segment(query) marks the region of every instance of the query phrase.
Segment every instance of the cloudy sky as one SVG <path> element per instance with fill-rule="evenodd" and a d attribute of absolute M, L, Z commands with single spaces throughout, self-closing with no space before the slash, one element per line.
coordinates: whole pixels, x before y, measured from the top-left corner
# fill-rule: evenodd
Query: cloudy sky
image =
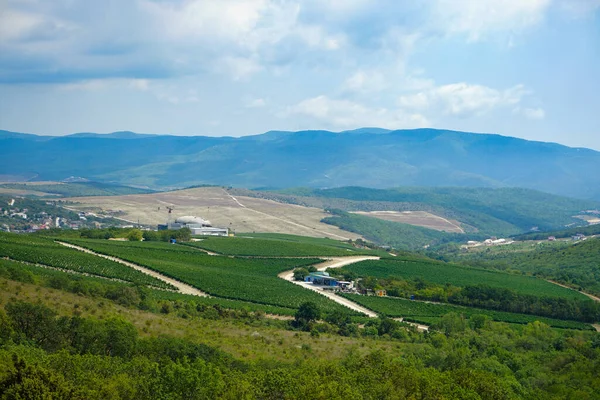
<path fill-rule="evenodd" d="M 426 0 L 422 1 L 312 0 L 0 0 L 0 129 L 43 134 L 61 135 L 77 132 L 108 132 L 121 130 L 182 135 L 239 136 L 273 130 L 327 129 L 336 131 L 368 126 L 396 129 L 430 127 L 493 133 L 600 149 L 600 0 Z"/>

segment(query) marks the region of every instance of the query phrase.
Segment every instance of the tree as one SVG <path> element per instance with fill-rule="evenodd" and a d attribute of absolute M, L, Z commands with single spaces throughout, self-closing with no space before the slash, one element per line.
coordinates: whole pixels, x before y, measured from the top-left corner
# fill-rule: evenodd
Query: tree
<path fill-rule="evenodd" d="M 315 303 L 311 302 L 306 302 L 301 304 L 298 310 L 295 315 L 295 325 L 300 328 L 304 330 L 310 330 L 310 324 L 320 318 L 321 313 L 318 307 Z"/>
<path fill-rule="evenodd" d="M 56 318 L 56 312 L 41 304 L 35 304 L 19 301 L 8 303 L 5 307 L 6 312 L 11 321 L 11 325 L 15 331 L 20 337 L 19 339 L 27 339 L 46 349 L 50 349 L 61 341 L 63 334 L 61 327 Z"/>
<path fill-rule="evenodd" d="M 83 396 L 77 396 L 72 387 L 65 381 L 63 377 L 50 370 L 45 369 L 39 366 L 29 365 L 15 354 L 13 354 L 13 368 L 8 369 L 9 373 L 0 381 L 0 391 L 3 399 L 46 399 L 48 400 L 74 398 L 83 398 Z"/>
<path fill-rule="evenodd" d="M 301 268 L 303 267 L 294 269 L 294 280 L 299 281 L 303 281 L 305 278 L 309 273 L 309 271 L 305 268 Z"/>
<path fill-rule="evenodd" d="M 132 229 L 127 235 L 127 239 L 130 241 L 141 241 L 143 238 L 143 233 L 138 229 Z"/>
<path fill-rule="evenodd" d="M 175 231 L 174 236 L 173 238 L 177 240 L 178 241 L 190 241 L 191 239 L 191 231 L 189 228 L 185 227 Z"/>

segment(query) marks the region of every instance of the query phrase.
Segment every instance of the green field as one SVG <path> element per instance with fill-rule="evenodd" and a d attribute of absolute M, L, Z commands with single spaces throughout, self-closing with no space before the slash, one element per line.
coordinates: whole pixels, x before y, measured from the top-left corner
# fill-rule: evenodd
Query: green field
<path fill-rule="evenodd" d="M 305 289 L 277 277 L 278 273 L 300 266 L 305 266 L 320 262 L 315 258 L 294 259 L 290 258 L 239 258 L 220 256 L 210 256 L 190 247 L 163 243 L 125 242 L 111 242 L 100 240 L 69 240 L 73 243 L 101 253 L 115 256 L 144 266 L 191 285 L 214 296 L 297 309 L 302 302 L 313 301 L 324 311 L 347 309 L 314 292 Z"/>
<path fill-rule="evenodd" d="M 333 246 L 304 242 L 297 242 L 286 240 L 243 237 L 209 237 L 196 242 L 185 243 L 186 245 L 196 247 L 217 253 L 226 255 L 245 256 L 282 257 L 330 256 L 346 256 L 364 254 L 369 254 L 369 251 L 363 251 L 349 247 Z"/>
<path fill-rule="evenodd" d="M 527 273 L 557 281 L 600 297 L 600 243 L 600 238 L 589 238 L 584 241 L 575 242 L 571 241 L 541 242 L 533 246 L 529 243 L 506 246 L 498 246 L 503 248 L 456 255 L 455 260 L 487 268 L 493 268 L 499 270 L 514 270 Z"/>
<path fill-rule="evenodd" d="M 402 317 L 408 320 L 427 324 L 435 322 L 437 318 L 452 312 L 462 314 L 468 317 L 477 314 L 485 314 L 495 321 L 512 323 L 525 324 L 535 321 L 540 321 L 552 327 L 586 330 L 592 330 L 591 325 L 580 322 L 560 320 L 529 315 L 511 313 L 443 304 L 438 304 L 428 303 L 397 298 L 385 297 L 367 296 L 352 294 L 343 294 L 343 296 L 376 312 L 392 317 Z"/>
<path fill-rule="evenodd" d="M 527 276 L 510 274 L 497 271 L 487 270 L 456 265 L 451 263 L 404 260 L 389 259 L 375 261 L 371 260 L 353 264 L 343 269 L 354 272 L 360 276 L 372 276 L 378 278 L 396 277 L 407 280 L 419 278 L 429 282 L 444 285 L 448 283 L 460 287 L 483 284 L 494 287 L 511 289 L 518 293 L 539 296 L 558 297 L 585 300 L 585 296 L 575 291 L 567 289 L 540 279 Z"/>
<path fill-rule="evenodd" d="M 15 261 L 0 259 L 0 277 L 26 283 L 32 283 L 70 291 L 83 295 L 122 298 L 122 289 L 128 287 L 135 287 L 132 284 L 110 280 L 106 278 L 65 273 L 61 271 Z M 193 296 L 170 291 L 148 288 L 144 289 L 144 301 L 175 301 L 190 302 L 196 305 L 215 306 L 236 310 L 259 311 L 270 314 L 285 315 L 291 316 L 295 313 L 294 309 L 221 298 Z"/>
<path fill-rule="evenodd" d="M 173 289 L 171 285 L 121 264 L 60 245 L 47 238 L 7 233 L 0 233 L 0 257 L 20 261 L 69 270 L 80 273 L 84 273 L 122 280 L 138 284 Z"/>

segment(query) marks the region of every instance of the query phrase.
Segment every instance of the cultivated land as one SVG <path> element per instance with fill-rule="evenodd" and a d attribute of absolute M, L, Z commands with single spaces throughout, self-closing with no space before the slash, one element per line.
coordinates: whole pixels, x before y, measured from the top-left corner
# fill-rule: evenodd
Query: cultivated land
<path fill-rule="evenodd" d="M 207 187 L 140 195 L 110 196 L 68 198 L 66 200 L 78 203 L 69 207 L 81 210 L 123 211 L 120 217 L 126 220 L 152 225 L 165 223 L 167 216 L 167 206 L 174 208 L 173 217 L 188 215 L 201 216 L 211 221 L 214 226 L 229 227 L 237 233 L 261 231 L 259 232 L 285 233 L 316 237 L 327 237 L 339 240 L 356 239 L 360 236 L 320 222 L 327 215 L 322 209 L 279 203 L 274 201 L 240 196 L 231 196 L 225 189 L 218 187 Z"/>
<path fill-rule="evenodd" d="M 440 231 L 455 233 L 464 233 L 464 231 L 461 227 L 459 222 L 451 220 L 423 211 L 356 211 L 352 213 L 368 216 L 389 221 L 403 223 L 423 227 Z"/>
<path fill-rule="evenodd" d="M 356 249 L 349 245 L 345 246 L 331 246 L 309 243 L 247 237 L 207 237 L 195 242 L 185 243 L 186 245 L 209 251 L 218 254 L 250 257 L 259 255 L 265 257 L 296 257 L 319 256 L 350 256 L 358 254 L 371 254 L 376 253 L 372 251 Z"/>
<path fill-rule="evenodd" d="M 371 276 L 379 278 L 397 277 L 408 280 L 420 278 L 428 282 L 443 285 L 447 283 L 460 287 L 483 284 L 499 288 L 508 288 L 522 294 L 540 296 L 560 297 L 584 300 L 585 296 L 578 292 L 555 285 L 542 279 L 526 276 L 509 274 L 502 272 L 455 265 L 447 263 L 396 259 L 389 260 L 365 261 L 345 267 L 346 270 L 354 272 L 360 276 Z"/>
<path fill-rule="evenodd" d="M 401 317 L 405 320 L 428 324 L 436 323 L 444 315 L 451 313 L 463 314 L 467 318 L 477 314 L 486 315 L 491 319 L 496 321 L 523 324 L 529 323 L 535 321 L 540 321 L 553 327 L 572 329 L 590 330 L 594 329 L 591 325 L 583 322 L 561 320 L 530 315 L 459 306 L 448 304 L 441 304 L 413 301 L 405 299 L 386 297 L 366 296 L 351 294 L 343 294 L 344 297 L 365 307 L 378 313 L 392 317 Z"/>

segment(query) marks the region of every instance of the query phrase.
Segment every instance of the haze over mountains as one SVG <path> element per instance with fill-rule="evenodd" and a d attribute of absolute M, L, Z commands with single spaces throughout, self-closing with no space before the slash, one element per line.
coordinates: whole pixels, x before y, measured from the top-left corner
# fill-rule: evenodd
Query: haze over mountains
<path fill-rule="evenodd" d="M 84 133 L 60 137 L 39 136 L 0 131 L 0 173 L 4 180 L 30 178 L 35 176 L 35 180 L 60 180 L 73 176 L 95 180 L 147 186 L 153 188 L 171 188 L 202 184 L 213 184 L 252 188 L 268 187 L 273 188 L 305 186 L 319 188 L 353 185 L 380 188 L 402 186 L 524 187 L 567 196 L 600 200 L 600 152 L 588 149 L 568 147 L 552 143 L 536 142 L 504 136 L 429 129 L 402 130 L 392 131 L 376 128 L 364 128 L 337 133 L 327 131 L 271 132 L 248 137 L 159 136 L 120 132 L 107 135 Z"/>

